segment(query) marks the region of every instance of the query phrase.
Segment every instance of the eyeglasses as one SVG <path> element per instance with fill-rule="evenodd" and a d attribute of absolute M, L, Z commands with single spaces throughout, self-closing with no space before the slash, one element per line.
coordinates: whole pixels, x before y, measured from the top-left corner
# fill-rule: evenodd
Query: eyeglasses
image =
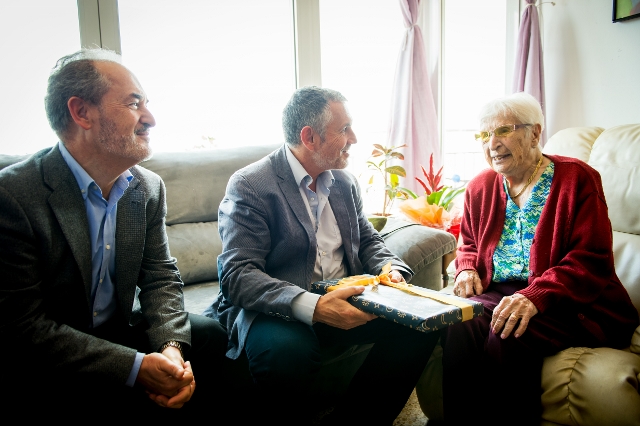
<path fill-rule="evenodd" d="M 485 131 L 475 134 L 475 139 L 484 143 L 487 143 L 490 139 L 493 134 L 497 137 L 505 137 L 513 133 L 517 129 L 522 127 L 531 126 L 531 124 L 511 124 L 509 125 L 505 125 L 498 127 L 491 131 Z"/>

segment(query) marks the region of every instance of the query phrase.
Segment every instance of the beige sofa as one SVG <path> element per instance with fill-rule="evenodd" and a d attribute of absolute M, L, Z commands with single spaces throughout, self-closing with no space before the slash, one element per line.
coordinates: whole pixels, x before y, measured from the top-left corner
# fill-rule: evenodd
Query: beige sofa
<path fill-rule="evenodd" d="M 630 340 L 628 349 L 620 350 L 605 348 L 570 348 L 544 359 L 541 398 L 543 409 L 541 426 L 562 425 L 602 426 L 607 425 L 640 425 L 640 326 Z M 576 157 L 586 162 L 597 170 L 601 175 L 613 230 L 613 249 L 617 274 L 627 290 L 636 308 L 640 311 L 640 124 L 630 124 L 605 129 L 598 127 L 579 127 L 562 130 L 551 137 L 544 148 L 545 153 Z M 442 419 L 441 362 L 442 350 L 437 347 L 416 389 L 421 408 L 429 419 Z"/>
<path fill-rule="evenodd" d="M 223 248 L 218 231 L 218 207 L 224 196 L 228 180 L 235 171 L 267 155 L 279 146 L 269 145 L 186 152 L 160 152 L 140 165 L 160 175 L 166 186 L 167 210 L 166 223 L 171 255 L 176 258 L 178 267 L 185 285 L 183 289 L 186 311 L 199 314 L 209 306 L 219 291 L 217 259 Z M 411 281 L 413 284 L 437 290 L 442 288 L 442 259 L 444 255 L 453 251 L 456 245 L 455 238 L 447 232 L 414 224 L 398 219 L 390 219 L 380 233 L 389 249 L 407 263 L 415 273 Z M 365 357 L 371 345 L 360 345 L 340 348 L 323 354 L 324 365 L 317 387 L 328 395 L 334 396 L 344 390 L 351 377 Z M 27 155 L 14 156 L 0 154 L 0 169 L 26 159 Z M 240 372 L 246 371 L 241 361 L 237 367 Z"/>

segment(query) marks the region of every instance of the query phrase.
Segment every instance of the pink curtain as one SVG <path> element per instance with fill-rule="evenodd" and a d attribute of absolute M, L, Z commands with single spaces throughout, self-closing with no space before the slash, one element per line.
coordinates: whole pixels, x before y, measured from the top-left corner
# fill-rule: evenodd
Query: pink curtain
<path fill-rule="evenodd" d="M 406 169 L 407 175 L 402 185 L 412 190 L 419 191 L 417 183 L 413 177 L 422 176 L 420 165 L 428 167 L 430 154 L 434 153 L 434 166 L 437 170 L 442 164 L 438 134 L 436 110 L 427 68 L 425 48 L 420 27 L 416 24 L 420 0 L 399 0 L 406 31 L 397 63 L 391 107 L 391 119 L 389 139 L 389 146 L 409 145 L 401 151 L 405 156 L 405 161 L 401 165 Z"/>
<path fill-rule="evenodd" d="M 540 102 L 546 122 L 546 112 L 544 82 L 543 56 L 541 42 L 540 28 L 538 11 L 535 5 L 536 0 L 526 0 L 527 4 L 521 20 L 519 31 L 513 81 L 513 92 L 525 92 L 531 94 Z M 547 142 L 546 130 L 541 135 L 540 142 L 542 146 Z"/>

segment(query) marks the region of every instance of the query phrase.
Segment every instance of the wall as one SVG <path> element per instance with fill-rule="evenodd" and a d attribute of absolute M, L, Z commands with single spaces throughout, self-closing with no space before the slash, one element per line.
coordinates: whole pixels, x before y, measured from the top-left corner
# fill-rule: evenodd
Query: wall
<path fill-rule="evenodd" d="M 545 1 L 540 7 L 542 23 L 547 107 L 547 127 L 549 136 L 562 129 L 573 126 L 595 126 L 608 127 L 621 124 L 640 123 L 640 18 L 612 24 L 612 0 L 555 0 L 555 7 Z"/>

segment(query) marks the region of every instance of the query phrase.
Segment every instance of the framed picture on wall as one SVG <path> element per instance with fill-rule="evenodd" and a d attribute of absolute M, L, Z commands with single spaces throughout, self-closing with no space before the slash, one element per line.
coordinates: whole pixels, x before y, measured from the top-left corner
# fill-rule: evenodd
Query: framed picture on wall
<path fill-rule="evenodd" d="M 640 17 L 640 0 L 613 0 L 613 13 L 612 20 L 614 23 Z"/>

